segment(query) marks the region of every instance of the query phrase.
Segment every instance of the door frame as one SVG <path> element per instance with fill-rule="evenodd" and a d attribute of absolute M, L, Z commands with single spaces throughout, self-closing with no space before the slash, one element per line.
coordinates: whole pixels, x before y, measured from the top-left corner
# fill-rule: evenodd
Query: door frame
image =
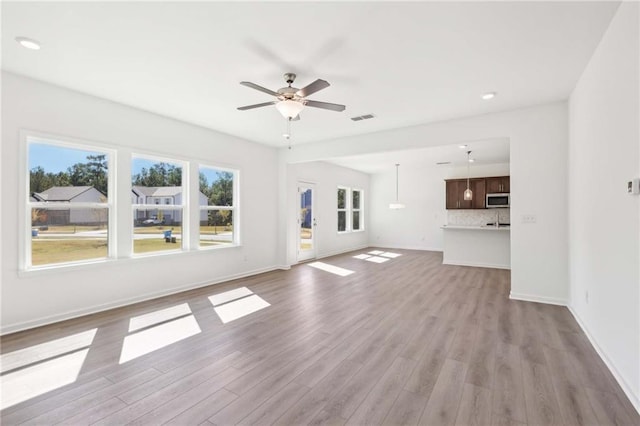
<path fill-rule="evenodd" d="M 316 196 L 317 196 L 315 183 L 306 181 L 298 181 L 296 187 L 296 259 L 298 263 L 317 258 L 317 242 L 316 231 L 317 227 L 316 216 Z M 305 250 L 301 249 L 302 232 L 300 212 L 301 206 L 301 194 L 307 190 L 311 190 L 311 215 L 310 219 L 312 232 L 311 235 L 311 250 Z"/>

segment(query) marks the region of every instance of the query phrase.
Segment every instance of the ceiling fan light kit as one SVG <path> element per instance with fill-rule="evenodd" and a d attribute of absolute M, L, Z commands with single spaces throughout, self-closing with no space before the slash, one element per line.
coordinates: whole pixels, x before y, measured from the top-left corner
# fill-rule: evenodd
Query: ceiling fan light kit
<path fill-rule="evenodd" d="M 287 119 L 292 119 L 299 115 L 299 113 L 303 110 L 304 106 L 302 102 L 291 100 L 284 100 L 275 104 L 276 109 Z"/>
<path fill-rule="evenodd" d="M 271 105 L 275 105 L 276 109 L 286 118 L 290 120 L 295 120 L 299 119 L 299 114 L 306 106 L 339 112 L 344 111 L 346 107 L 343 105 L 318 101 L 308 100 L 308 96 L 330 86 L 328 82 L 322 79 L 318 79 L 301 89 L 291 87 L 297 75 L 293 73 L 284 73 L 285 82 L 289 85 L 274 91 L 268 89 L 251 82 L 243 81 L 240 84 L 268 94 L 274 96 L 276 100 L 268 102 L 240 107 L 237 109 L 242 111 Z"/>

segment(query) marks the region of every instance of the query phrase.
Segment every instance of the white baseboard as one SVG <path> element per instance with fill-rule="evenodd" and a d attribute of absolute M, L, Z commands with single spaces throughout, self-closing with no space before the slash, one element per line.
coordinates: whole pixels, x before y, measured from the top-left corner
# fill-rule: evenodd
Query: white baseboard
<path fill-rule="evenodd" d="M 478 267 L 489 268 L 500 269 L 511 270 L 510 265 L 492 264 L 483 263 L 467 262 L 459 262 L 443 261 L 443 264 L 449 265 L 462 266 Z"/>
<path fill-rule="evenodd" d="M 511 292 L 509 296 L 510 299 L 515 300 L 534 302 L 564 306 L 567 306 L 567 300 L 558 298 L 554 298 L 542 296 L 531 295 Z"/>
<path fill-rule="evenodd" d="M 596 351 L 622 389 L 625 394 L 640 415 L 640 396 L 634 394 L 622 375 L 617 370 L 605 352 L 598 344 L 594 337 L 591 335 L 586 326 L 572 306 L 569 304 L 567 306 L 570 311 Z"/>
<path fill-rule="evenodd" d="M 9 325 L 0 327 L 0 335 L 9 334 L 79 317 L 109 310 L 166 296 L 186 291 L 222 283 L 236 279 L 243 278 L 275 270 L 284 269 L 283 267 L 278 265 L 230 275 L 210 280 L 184 285 L 163 291 L 147 293 L 136 297 L 118 300 L 116 301 L 76 310 L 14 324 Z"/>

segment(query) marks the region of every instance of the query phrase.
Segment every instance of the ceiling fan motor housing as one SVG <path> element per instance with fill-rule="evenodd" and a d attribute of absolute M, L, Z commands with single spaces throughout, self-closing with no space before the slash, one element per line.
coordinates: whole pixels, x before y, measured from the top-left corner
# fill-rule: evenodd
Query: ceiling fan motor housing
<path fill-rule="evenodd" d="M 294 82 L 296 78 L 296 74 L 294 73 L 285 73 L 284 75 L 284 79 L 286 83 L 290 85 Z"/>
<path fill-rule="evenodd" d="M 285 87 L 278 89 L 277 93 L 281 94 L 284 99 L 292 99 L 296 98 L 295 94 L 299 89 L 294 87 L 288 86 L 289 87 Z"/>

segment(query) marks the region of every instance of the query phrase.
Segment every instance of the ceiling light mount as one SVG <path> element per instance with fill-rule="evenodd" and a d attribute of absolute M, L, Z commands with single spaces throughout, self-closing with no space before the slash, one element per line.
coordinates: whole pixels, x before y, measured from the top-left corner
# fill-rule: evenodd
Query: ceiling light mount
<path fill-rule="evenodd" d="M 21 45 L 23 47 L 32 50 L 40 50 L 41 46 L 40 42 L 36 41 L 36 40 L 25 37 L 20 36 L 15 38 L 15 41 Z"/>
<path fill-rule="evenodd" d="M 480 97 L 484 100 L 490 100 L 494 98 L 498 94 L 495 92 L 486 92 Z"/>

